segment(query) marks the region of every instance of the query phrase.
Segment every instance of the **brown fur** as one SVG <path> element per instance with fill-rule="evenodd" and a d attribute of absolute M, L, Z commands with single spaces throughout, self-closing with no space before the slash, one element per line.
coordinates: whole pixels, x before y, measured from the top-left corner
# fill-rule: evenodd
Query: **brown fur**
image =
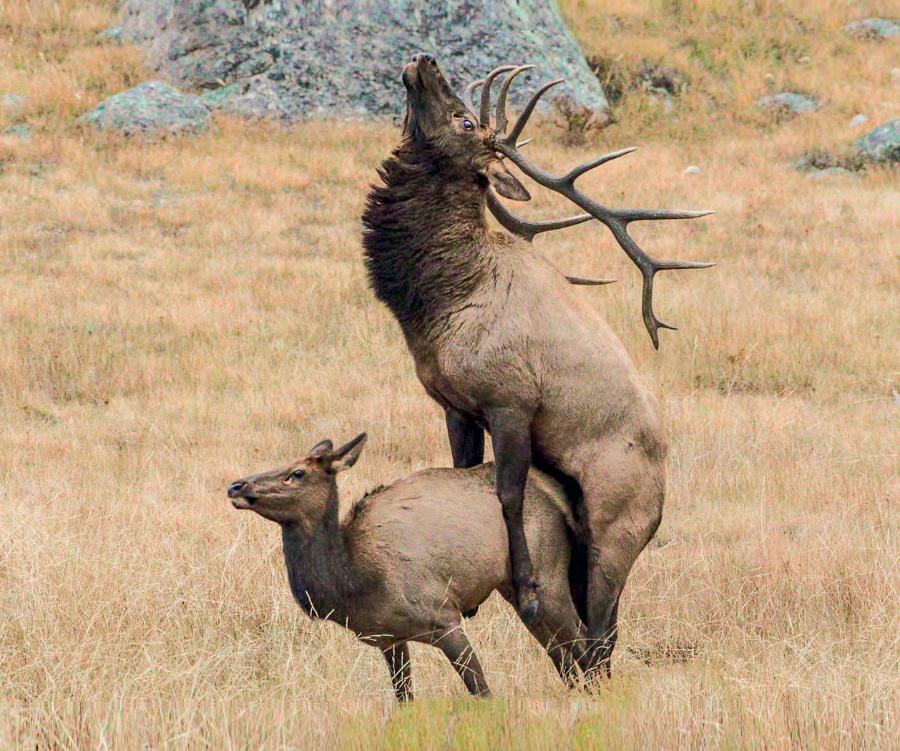
<path fill-rule="evenodd" d="M 482 427 L 491 431 L 497 465 L 497 486 L 513 546 L 520 479 L 531 462 L 547 468 L 573 488 L 571 495 L 586 528 L 585 570 L 573 578 L 573 591 L 582 590 L 590 635 L 595 641 L 594 664 L 607 671 L 615 639 L 618 600 L 634 561 L 657 529 L 661 516 L 665 485 L 666 442 L 655 399 L 642 382 L 622 344 L 597 312 L 582 301 L 561 272 L 527 243 L 490 230 L 484 217 L 488 180 L 483 173 L 494 135 L 489 126 L 463 132 L 459 128 L 461 101 L 447 95 L 446 83 L 434 65 L 418 61 L 410 92 L 406 136 L 379 171 L 385 184 L 372 189 L 363 219 L 365 255 L 373 288 L 399 320 L 422 384 L 447 412 L 455 465 L 477 464 L 483 451 Z M 514 565 L 528 557 L 529 550 L 512 549 Z M 517 587 L 527 586 L 527 564 L 516 577 Z"/>
<path fill-rule="evenodd" d="M 281 525 L 285 560 L 291 589 L 300 606 L 310 615 L 338 622 L 383 651 L 390 668 L 398 699 L 412 698 L 407 641 L 417 641 L 436 646 L 445 652 L 473 694 L 484 695 L 489 691 L 478 661 L 461 628 L 461 613 L 477 608 L 495 589 L 508 599 L 513 597 L 506 530 L 492 484 L 493 467 L 488 464 L 468 469 L 428 469 L 369 493 L 339 522 L 336 473 L 354 463 L 362 447 L 364 435 L 336 451 L 323 441 L 305 458 L 284 467 L 237 481 L 228 490 L 236 508 L 250 509 Z M 529 631 L 545 646 L 561 675 L 569 682 L 576 677 L 575 665 L 585 657 L 586 631 L 569 596 L 567 528 L 573 522 L 560 486 L 536 470 L 526 487 L 525 525 L 544 593 L 545 607 Z"/>

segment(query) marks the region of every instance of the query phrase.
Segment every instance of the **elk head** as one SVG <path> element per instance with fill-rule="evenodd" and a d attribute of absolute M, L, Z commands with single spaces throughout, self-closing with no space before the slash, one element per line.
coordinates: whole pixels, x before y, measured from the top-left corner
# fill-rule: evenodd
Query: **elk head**
<path fill-rule="evenodd" d="M 510 84 L 519 75 L 535 66 L 498 66 L 484 78 L 469 85 L 461 100 L 452 91 L 430 55 L 418 55 L 404 68 L 403 79 L 409 97 L 404 132 L 409 139 L 425 142 L 463 169 L 468 168 L 480 176 L 486 189 L 487 207 L 504 228 L 530 242 L 538 234 L 596 220 L 605 225 L 641 273 L 643 278 L 642 303 L 643 319 L 654 347 L 659 347 L 659 328 L 676 328 L 657 319 L 652 306 L 653 282 L 656 273 L 663 270 L 707 268 L 713 263 L 653 259 L 638 245 L 628 232 L 629 224 L 639 221 L 698 218 L 713 213 L 709 211 L 681 211 L 608 208 L 582 192 L 574 183 L 589 171 L 636 150 L 631 147 L 603 155 L 577 166 L 560 176 L 550 174 L 524 158 L 520 150 L 527 141 L 518 140 L 542 95 L 563 80 L 559 79 L 543 84 L 529 100 L 508 133 L 506 103 Z M 517 217 L 507 210 L 492 192 L 517 200 L 529 200 L 529 193 L 501 162 L 505 157 L 538 184 L 562 195 L 586 213 L 555 221 L 532 222 Z M 493 80 L 506 73 L 497 98 L 493 126 L 491 122 Z M 609 281 L 567 277 L 574 284 L 601 284 Z M 480 86 L 481 94 L 476 120 L 471 96 Z"/>
<path fill-rule="evenodd" d="M 492 187 L 499 195 L 514 200 L 525 201 L 530 199 L 529 193 L 517 178 L 510 173 L 494 147 L 494 130 L 488 126 L 480 124 L 479 119 L 452 90 L 440 70 L 433 56 L 419 53 L 404 67 L 402 79 L 407 91 L 407 109 L 404 124 L 404 136 L 416 143 L 426 145 L 445 163 L 461 174 L 470 173 L 483 188 Z"/>
<path fill-rule="evenodd" d="M 337 505 L 337 487 L 335 477 L 337 473 L 352 466 L 357 460 L 364 446 L 367 437 L 365 432 L 336 450 L 330 440 L 321 441 L 312 448 L 305 457 L 287 465 L 238 480 L 228 486 L 228 496 L 235 508 L 254 511 L 266 518 L 281 524 L 304 523 L 310 527 L 324 518 L 330 507 Z"/>

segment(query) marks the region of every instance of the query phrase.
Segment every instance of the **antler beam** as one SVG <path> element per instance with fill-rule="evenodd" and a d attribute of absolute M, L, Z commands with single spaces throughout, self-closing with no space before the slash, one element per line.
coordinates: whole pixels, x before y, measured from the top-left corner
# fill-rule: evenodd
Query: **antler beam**
<path fill-rule="evenodd" d="M 512 161 L 525 174 L 540 185 L 560 194 L 582 209 L 586 214 L 555 222 L 532 223 L 519 219 L 508 212 L 495 197 L 489 194 L 488 206 L 500 223 L 511 232 L 530 240 L 538 233 L 568 227 L 595 218 L 609 229 L 618 243 L 641 272 L 643 278 L 642 311 L 643 319 L 654 347 L 659 348 L 658 329 L 676 329 L 671 325 L 660 321 L 654 313 L 652 305 L 653 283 L 656 272 L 667 270 L 710 268 L 715 263 L 684 261 L 660 261 L 649 256 L 628 233 L 629 224 L 636 221 L 655 220 L 690 219 L 710 215 L 713 211 L 676 211 L 609 208 L 592 199 L 576 187 L 575 182 L 589 171 L 617 158 L 633 152 L 635 148 L 623 149 L 594 159 L 577 166 L 561 177 L 552 175 L 525 159 L 520 152 L 517 141 L 541 97 L 551 88 L 561 83 L 563 79 L 551 81 L 541 86 L 528 101 L 508 135 L 504 132 L 508 121 L 505 110 L 508 83 L 526 66 L 510 68 L 511 72 L 504 81 L 495 114 L 497 125 L 494 149 Z M 489 99 L 489 90 L 482 92 L 482 112 Z"/>

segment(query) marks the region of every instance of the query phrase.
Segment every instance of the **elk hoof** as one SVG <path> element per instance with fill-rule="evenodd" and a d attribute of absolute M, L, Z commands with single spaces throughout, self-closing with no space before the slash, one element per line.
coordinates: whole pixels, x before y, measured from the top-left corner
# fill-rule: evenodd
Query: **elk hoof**
<path fill-rule="evenodd" d="M 520 609 L 519 614 L 521 619 L 525 625 L 530 625 L 534 623 L 537 617 L 539 608 L 539 602 L 537 598 L 533 598 L 524 604 Z"/>

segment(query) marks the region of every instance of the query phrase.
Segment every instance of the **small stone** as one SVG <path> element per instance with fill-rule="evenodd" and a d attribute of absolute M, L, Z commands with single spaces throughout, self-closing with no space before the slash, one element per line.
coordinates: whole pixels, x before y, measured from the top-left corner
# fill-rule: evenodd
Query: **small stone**
<path fill-rule="evenodd" d="M 207 130 L 211 119 L 210 110 L 198 96 L 184 94 L 162 81 L 149 81 L 110 97 L 79 120 L 101 129 L 115 130 L 127 136 L 142 135 L 149 138 L 159 135 L 176 135 L 186 133 L 197 133 Z"/>
<path fill-rule="evenodd" d="M 869 118 L 865 114 L 859 113 L 852 118 L 849 122 L 849 127 L 857 127 L 866 123 Z"/>
<path fill-rule="evenodd" d="M 702 171 L 700 167 L 695 165 L 690 165 L 684 169 L 682 175 L 689 176 L 701 174 Z"/>
<path fill-rule="evenodd" d="M 799 171 L 811 173 L 821 171 L 837 166 L 838 159 L 833 155 L 823 150 L 806 151 L 800 158 L 793 162 L 793 167 Z"/>
<path fill-rule="evenodd" d="M 0 107 L 5 112 L 9 114 L 14 114 L 21 110 L 25 103 L 25 97 L 17 94 L 8 93 L 0 95 Z"/>
<path fill-rule="evenodd" d="M 863 136 L 854 143 L 858 157 L 873 162 L 885 164 L 895 164 L 900 162 L 900 118 L 894 118 Z"/>
<path fill-rule="evenodd" d="M 667 91 L 661 90 L 648 90 L 650 98 L 656 105 L 660 107 L 665 114 L 671 114 L 674 109 L 674 103 L 673 98 Z"/>
<path fill-rule="evenodd" d="M 833 167 L 829 167 L 825 169 L 812 171 L 810 174 L 814 179 L 822 179 L 830 177 L 845 175 L 852 175 L 852 172 L 844 167 L 835 166 Z"/>
<path fill-rule="evenodd" d="M 23 142 L 30 142 L 32 135 L 31 129 L 26 124 L 18 124 L 9 128 L 5 131 L 5 135 L 11 136 Z"/>
<path fill-rule="evenodd" d="M 102 31 L 96 34 L 95 41 L 102 44 L 107 43 L 117 45 L 123 45 L 123 28 L 120 26 L 116 26 Z"/>
<path fill-rule="evenodd" d="M 883 40 L 893 38 L 900 36 L 900 23 L 893 19 L 883 18 L 869 18 L 851 22 L 845 25 L 844 29 L 847 34 L 860 39 L 877 40 Z"/>
<path fill-rule="evenodd" d="M 820 108 L 818 100 L 810 96 L 795 92 L 783 92 L 765 96 L 756 101 L 759 107 L 774 114 L 792 116 L 798 114 L 812 112 Z"/>

